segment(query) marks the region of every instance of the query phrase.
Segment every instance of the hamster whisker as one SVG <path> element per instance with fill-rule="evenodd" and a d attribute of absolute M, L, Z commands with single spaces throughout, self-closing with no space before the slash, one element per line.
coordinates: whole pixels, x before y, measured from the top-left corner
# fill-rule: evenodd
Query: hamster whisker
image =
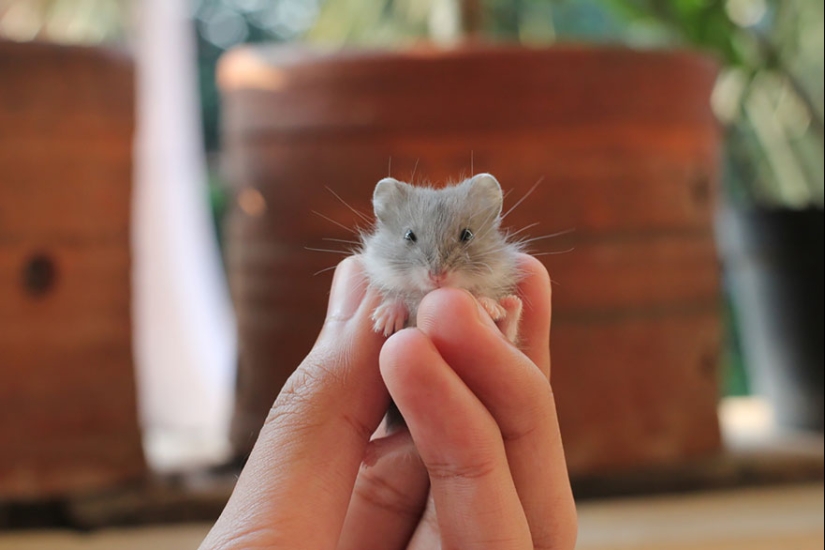
<path fill-rule="evenodd" d="M 575 250 L 575 246 L 565 250 L 559 251 L 550 251 L 542 252 L 531 254 L 532 256 L 536 257 L 540 256 L 555 255 L 563 254 L 571 252 Z"/>
<path fill-rule="evenodd" d="M 540 225 L 540 222 L 534 222 L 514 232 L 508 233 L 507 232 L 506 236 L 508 240 L 517 235 L 523 232 L 539 225 Z"/>
<path fill-rule="evenodd" d="M 351 233 L 357 236 L 361 236 L 359 232 L 342 224 L 342 223 L 336 221 L 314 210 L 310 211 L 316 215 Z"/>
<path fill-rule="evenodd" d="M 476 262 L 473 267 L 483 267 L 487 269 L 490 273 L 492 275 L 495 273 L 493 269 L 488 263 L 484 262 Z"/>
<path fill-rule="evenodd" d="M 502 221 L 504 219 L 522 203 L 529 197 L 542 182 L 544 179 L 543 175 L 527 192 L 524 196 L 520 199 L 508 210 L 501 217 Z"/>
<path fill-rule="evenodd" d="M 500 245 L 489 248 L 484 251 L 487 254 L 495 254 L 506 250 L 514 246 L 518 247 L 518 243 L 508 243 L 504 242 L 506 243 Z"/>
<path fill-rule="evenodd" d="M 372 223 L 372 220 L 368 216 L 361 212 L 357 210 L 349 204 L 342 198 L 333 190 L 328 186 L 324 187 L 337 199 L 345 206 L 351 211 L 358 216 L 363 220 L 368 223 Z"/>
<path fill-rule="evenodd" d="M 355 241 L 343 239 L 331 238 L 323 238 L 320 240 L 327 241 L 328 241 L 340 243 L 351 244 L 359 246 L 362 244 L 360 241 Z"/>
<path fill-rule="evenodd" d="M 325 272 L 336 269 L 338 265 L 338 264 L 331 266 L 320 270 L 314 273 L 313 272 L 313 276 L 316 276 Z"/>
<path fill-rule="evenodd" d="M 418 158 L 417 158 L 414 165 L 410 178 L 411 185 L 414 181 L 414 179 L 420 159 Z"/>
<path fill-rule="evenodd" d="M 304 247 L 306 250 L 318 252 L 322 252 L 339 254 L 347 256 L 352 254 L 352 251 L 346 250 L 323 249 L 320 248 Z"/>
<path fill-rule="evenodd" d="M 520 243 L 525 245 L 537 241 L 556 237 L 571 233 L 575 231 L 575 228 L 568 229 L 553 233 L 523 240 L 520 241 Z"/>

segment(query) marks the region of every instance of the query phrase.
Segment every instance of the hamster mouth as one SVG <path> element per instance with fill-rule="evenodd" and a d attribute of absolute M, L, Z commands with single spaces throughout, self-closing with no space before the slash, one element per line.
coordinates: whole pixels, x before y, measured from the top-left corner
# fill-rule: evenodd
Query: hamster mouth
<path fill-rule="evenodd" d="M 452 278 L 450 273 L 445 271 L 433 272 L 432 271 L 427 273 L 427 284 L 430 290 L 434 290 L 438 288 L 443 288 L 452 286 Z"/>

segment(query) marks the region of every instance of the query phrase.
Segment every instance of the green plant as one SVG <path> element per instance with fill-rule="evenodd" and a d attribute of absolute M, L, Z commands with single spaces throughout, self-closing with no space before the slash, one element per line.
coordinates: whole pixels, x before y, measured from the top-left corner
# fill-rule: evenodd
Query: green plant
<path fill-rule="evenodd" d="M 129 0 L 0 0 L 0 38 L 22 41 L 40 39 L 56 42 L 67 43 L 92 44 L 122 38 L 125 29 L 126 13 L 130 4 Z"/>
<path fill-rule="evenodd" d="M 542 46 L 564 41 L 623 43 L 633 47 L 693 47 L 712 53 L 722 65 L 719 80 L 712 99 L 726 136 L 725 184 L 729 197 L 738 202 L 795 207 L 822 206 L 825 199 L 823 148 L 823 48 L 825 48 L 822 0 L 276 0 L 193 0 L 194 19 L 197 31 L 206 149 L 217 150 L 218 99 L 214 83 L 214 65 L 225 49 L 242 42 L 306 40 L 325 43 L 401 47 L 423 39 L 449 44 L 472 37 Z M 133 0 L 0 0 L 0 36 L 17 40 L 44 39 L 61 42 L 93 43 L 123 39 Z"/>
<path fill-rule="evenodd" d="M 723 66 L 713 98 L 713 106 L 725 128 L 727 146 L 726 165 L 728 174 L 726 181 L 731 196 L 742 201 L 793 207 L 823 206 L 823 3 L 815 0 L 685 0 L 673 1 L 651 0 L 608 0 L 608 4 L 630 22 L 659 28 L 673 36 L 677 44 L 691 45 L 713 53 Z"/>

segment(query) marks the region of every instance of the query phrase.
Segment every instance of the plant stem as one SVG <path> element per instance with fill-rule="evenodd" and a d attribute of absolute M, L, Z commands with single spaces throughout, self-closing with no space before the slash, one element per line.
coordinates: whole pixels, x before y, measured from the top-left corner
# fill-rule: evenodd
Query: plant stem
<path fill-rule="evenodd" d="M 461 0 L 460 5 L 461 31 L 465 38 L 474 39 L 478 37 L 481 31 L 483 15 L 483 8 L 481 4 L 481 0 Z"/>

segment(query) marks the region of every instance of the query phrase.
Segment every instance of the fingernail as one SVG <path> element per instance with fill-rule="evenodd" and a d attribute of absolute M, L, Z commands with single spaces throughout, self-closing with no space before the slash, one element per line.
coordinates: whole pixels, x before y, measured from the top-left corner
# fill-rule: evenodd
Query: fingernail
<path fill-rule="evenodd" d="M 389 456 L 413 456 L 415 453 L 415 447 L 411 437 L 407 429 L 402 429 L 391 434 L 380 438 L 371 440 L 365 450 L 363 461 L 364 465 L 368 467 L 374 466 L 383 458 Z"/>
<path fill-rule="evenodd" d="M 493 328 L 497 328 L 495 323 L 487 311 L 475 297 L 473 297 L 477 307 L 478 318 L 481 322 L 489 327 Z"/>
<path fill-rule="evenodd" d="M 340 263 L 336 270 L 332 285 L 327 313 L 327 318 L 346 320 L 354 315 L 363 299 L 366 291 L 366 283 L 360 263 L 355 258 L 347 258 Z"/>

